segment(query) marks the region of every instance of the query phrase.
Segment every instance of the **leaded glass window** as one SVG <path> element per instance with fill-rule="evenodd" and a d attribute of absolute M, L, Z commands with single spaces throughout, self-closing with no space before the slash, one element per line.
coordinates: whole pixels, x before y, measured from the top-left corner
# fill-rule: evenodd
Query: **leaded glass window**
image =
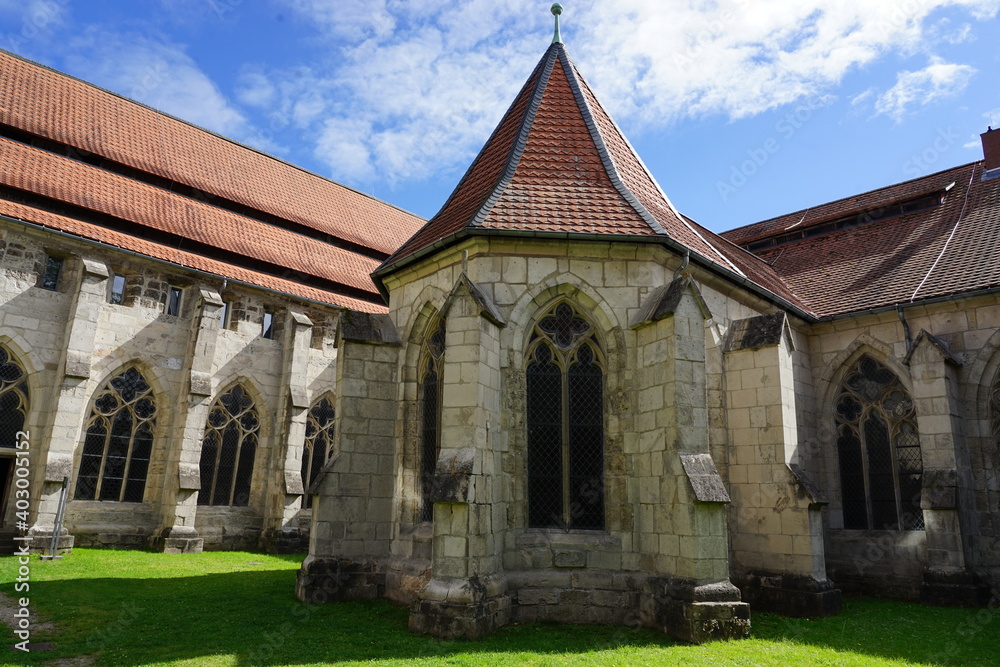
<path fill-rule="evenodd" d="M 307 491 L 323 466 L 334 452 L 333 446 L 334 440 L 334 407 L 327 398 L 322 398 L 311 408 L 307 416 L 305 439 L 302 463 L 302 480 Z M 303 499 L 302 508 L 308 508 L 312 507 L 312 495 L 307 493 Z"/>
<path fill-rule="evenodd" d="M 994 443 L 999 451 L 1000 449 L 1000 369 L 998 369 L 990 390 L 990 410 L 991 432 Z"/>
<path fill-rule="evenodd" d="M 256 450 L 258 443 L 260 423 L 258 413 L 251 397 L 242 386 L 237 385 L 217 399 L 210 410 L 203 439 L 200 465 L 201 485 L 198 498 L 198 505 L 235 506 L 248 506 Z"/>
<path fill-rule="evenodd" d="M 429 326 L 429 332 L 424 341 L 420 365 L 419 401 L 421 415 L 421 441 L 420 478 L 422 503 L 421 508 L 421 521 L 431 521 L 433 517 L 433 504 L 431 494 L 437 461 L 440 450 L 440 428 L 443 368 L 445 343 L 445 327 L 444 320 L 438 318 Z"/>
<path fill-rule="evenodd" d="M 84 500 L 142 502 L 152 448 L 156 409 L 152 388 L 136 368 L 130 368 L 107 382 L 97 393 L 90 416 L 86 425 L 84 443 L 74 498 Z"/>
<path fill-rule="evenodd" d="M 544 315 L 533 329 L 527 351 L 526 394 L 528 500 L 528 524 L 530 528 L 604 529 L 604 377 L 602 351 L 593 326 L 567 303 L 561 303 Z"/>
<path fill-rule="evenodd" d="M 0 344 L 0 447 L 7 448 L 14 448 L 18 440 L 17 433 L 23 429 L 27 415 L 29 396 L 25 370 L 13 354 L 5 347 Z"/>
<path fill-rule="evenodd" d="M 920 502 L 922 460 L 913 402 L 895 374 L 876 360 L 864 355 L 848 372 L 835 403 L 835 415 L 840 472 L 844 528 L 852 529 L 922 530 L 924 525 Z"/>

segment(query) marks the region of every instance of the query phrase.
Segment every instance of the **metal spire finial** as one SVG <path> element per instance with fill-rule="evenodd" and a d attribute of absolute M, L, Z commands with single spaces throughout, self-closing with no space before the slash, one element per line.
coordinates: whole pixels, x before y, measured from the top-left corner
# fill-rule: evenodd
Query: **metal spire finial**
<path fill-rule="evenodd" d="M 551 12 L 555 18 L 555 31 L 552 43 L 562 43 L 560 31 L 559 18 L 562 12 L 562 4 L 556 3 L 551 6 Z"/>

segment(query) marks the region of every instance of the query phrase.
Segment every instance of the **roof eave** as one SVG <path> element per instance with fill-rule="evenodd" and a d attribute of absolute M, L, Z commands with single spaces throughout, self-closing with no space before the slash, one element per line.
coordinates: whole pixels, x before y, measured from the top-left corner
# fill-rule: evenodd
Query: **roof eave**
<path fill-rule="evenodd" d="M 510 237 L 617 242 L 651 243 L 663 246 L 682 256 L 690 252 L 691 261 L 724 279 L 747 289 L 763 299 L 808 322 L 816 322 L 818 317 L 801 307 L 774 293 L 744 276 L 735 272 L 692 250 L 687 246 L 666 235 L 646 235 L 606 234 L 590 232 L 569 232 L 470 228 L 466 227 L 390 264 L 383 264 L 370 275 L 385 303 L 389 305 L 389 294 L 384 284 L 385 278 L 424 258 L 470 237 Z"/>

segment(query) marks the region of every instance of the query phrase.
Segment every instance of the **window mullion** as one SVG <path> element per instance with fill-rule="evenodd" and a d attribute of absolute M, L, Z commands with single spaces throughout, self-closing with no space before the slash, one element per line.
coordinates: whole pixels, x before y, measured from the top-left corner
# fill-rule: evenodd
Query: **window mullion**
<path fill-rule="evenodd" d="M 228 505 L 232 507 L 235 494 L 235 487 L 237 482 L 239 471 L 240 457 L 244 439 L 244 435 L 241 428 L 237 427 L 238 442 L 234 457 L 234 463 L 228 498 Z"/>
<path fill-rule="evenodd" d="M 564 363 L 560 363 L 561 407 L 561 415 L 562 419 L 561 430 L 562 452 L 562 482 L 563 520 L 566 531 L 571 530 L 570 493 L 570 462 L 569 423 L 568 370 Z"/>
<path fill-rule="evenodd" d="M 129 445 L 126 451 L 126 460 L 123 469 L 122 483 L 119 492 L 119 502 L 123 502 L 129 479 L 129 475 L 131 464 L 131 459 L 134 447 L 136 433 L 141 423 L 135 413 L 130 411 L 132 424 L 130 432 Z M 129 408 L 126 404 L 121 410 L 129 410 Z M 152 451 L 149 455 L 152 456 Z"/>
<path fill-rule="evenodd" d="M 867 529 L 872 530 L 874 526 L 874 519 L 872 505 L 872 494 L 870 485 L 868 451 L 865 430 L 863 426 L 871 410 L 864 410 L 859 417 L 857 424 L 857 428 L 858 440 L 860 444 L 862 468 L 862 473 L 865 496 L 865 504 L 867 524 Z"/>
<path fill-rule="evenodd" d="M 105 419 L 102 415 L 101 419 L 105 422 L 106 428 L 105 440 L 102 455 L 101 464 L 98 472 L 98 476 L 95 487 L 94 500 L 99 500 L 101 496 L 101 491 L 105 469 L 107 464 L 107 459 L 110 440 L 112 435 L 113 421 Z"/>

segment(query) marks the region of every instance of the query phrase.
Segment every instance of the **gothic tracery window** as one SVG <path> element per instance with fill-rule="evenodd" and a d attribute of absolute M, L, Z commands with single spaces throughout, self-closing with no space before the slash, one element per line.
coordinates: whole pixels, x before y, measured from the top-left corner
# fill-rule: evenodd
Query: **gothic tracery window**
<path fill-rule="evenodd" d="M 137 368 L 130 368 L 107 382 L 98 392 L 86 426 L 84 444 L 74 497 L 83 500 L 142 502 L 152 448 L 156 409 L 152 389 Z"/>
<path fill-rule="evenodd" d="M 334 409 L 329 399 L 325 397 L 317 401 L 310 410 L 307 416 L 304 448 L 302 462 L 302 482 L 307 491 L 324 465 L 333 454 L 334 432 Z M 302 508 L 308 508 L 312 507 L 312 495 L 306 493 L 303 499 Z"/>
<path fill-rule="evenodd" d="M 422 501 L 420 521 L 429 521 L 433 520 L 433 503 L 430 497 L 434 479 L 436 464 L 440 450 L 440 428 L 443 368 L 445 343 L 445 322 L 439 318 L 432 322 L 424 339 L 420 365 L 419 399 L 421 422 L 420 480 Z"/>
<path fill-rule="evenodd" d="M 209 413 L 203 438 L 200 467 L 201 487 L 198 498 L 198 505 L 239 506 L 248 506 L 260 425 L 258 413 L 250 396 L 242 386 L 237 385 L 216 400 Z"/>
<path fill-rule="evenodd" d="M 993 381 L 990 391 L 989 399 L 990 405 L 990 412 L 991 434 L 995 445 L 1000 449 L 1000 369 L 998 369 Z"/>
<path fill-rule="evenodd" d="M 924 525 L 920 502 L 922 462 L 913 401 L 894 373 L 874 359 L 864 355 L 848 372 L 836 401 L 835 407 L 844 527 L 850 529 L 922 530 Z"/>
<path fill-rule="evenodd" d="M 526 398 L 528 498 L 528 526 L 532 528 L 604 529 L 604 387 L 603 354 L 593 326 L 567 303 L 560 303 L 542 317 L 532 331 L 527 349 Z"/>
<path fill-rule="evenodd" d="M 25 370 L 13 354 L 5 347 L 0 344 L 0 447 L 13 448 L 18 440 L 17 433 L 23 430 L 24 423 L 27 415 L 29 396 Z"/>

